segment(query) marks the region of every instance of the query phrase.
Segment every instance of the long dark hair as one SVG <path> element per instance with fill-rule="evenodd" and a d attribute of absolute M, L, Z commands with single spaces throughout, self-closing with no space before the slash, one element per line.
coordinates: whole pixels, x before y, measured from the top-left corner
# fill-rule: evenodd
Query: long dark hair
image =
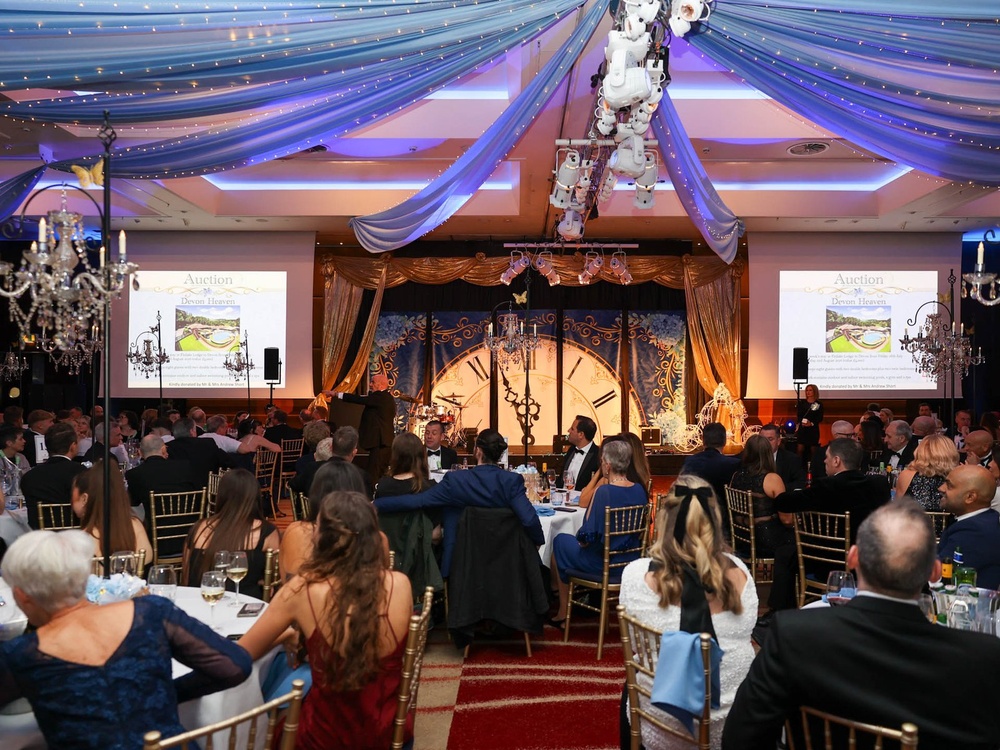
<path fill-rule="evenodd" d="M 101 539 L 101 549 L 109 552 L 126 551 L 136 551 L 137 542 L 132 520 L 132 516 L 129 499 L 117 461 L 113 461 L 110 468 L 110 515 L 111 521 L 110 540 Z M 87 498 L 81 527 L 86 531 L 103 535 L 104 523 L 104 478 L 103 461 L 98 461 L 90 468 L 76 475 L 72 485 L 81 493 L 87 493 Z M 110 547 L 104 546 L 110 542 Z"/>
<path fill-rule="evenodd" d="M 257 418 L 250 417 L 243 420 L 237 425 L 237 439 L 240 439 L 248 435 L 253 434 L 256 427 L 263 425 Z"/>
<path fill-rule="evenodd" d="M 401 474 L 412 473 L 411 486 L 412 492 L 418 493 L 430 485 L 429 470 L 425 446 L 415 434 L 408 432 L 403 432 L 395 436 L 392 446 L 390 475 L 394 476 Z"/>
<path fill-rule="evenodd" d="M 753 435 L 746 442 L 741 459 L 742 468 L 751 476 L 758 476 L 776 472 L 776 467 L 772 447 L 769 441 L 761 435 Z"/>
<path fill-rule="evenodd" d="M 349 462 L 341 459 L 334 458 L 327 461 L 317 470 L 307 496 L 311 499 L 308 520 L 315 523 L 321 499 L 333 492 L 356 492 L 367 496 L 368 490 L 364 477 L 360 469 Z"/>
<path fill-rule="evenodd" d="M 200 581 L 202 575 L 213 568 L 215 552 L 223 550 L 232 551 L 248 550 L 251 546 L 251 539 L 255 521 L 262 521 L 260 507 L 260 486 L 254 475 L 247 470 L 237 468 L 226 472 L 220 479 L 217 498 L 216 513 L 193 528 L 189 536 L 188 549 L 194 549 L 198 541 L 205 540 L 199 567 L 189 573 L 189 581 Z"/>
<path fill-rule="evenodd" d="M 332 586 L 324 610 L 318 614 L 317 623 L 326 645 L 320 667 L 323 681 L 328 688 L 340 691 L 359 690 L 370 681 L 379 671 L 379 613 L 384 610 L 387 597 L 382 581 L 387 570 L 374 506 L 364 493 L 340 491 L 327 494 L 318 505 L 315 542 L 312 555 L 301 567 L 299 573 L 307 583 L 326 581 Z"/>

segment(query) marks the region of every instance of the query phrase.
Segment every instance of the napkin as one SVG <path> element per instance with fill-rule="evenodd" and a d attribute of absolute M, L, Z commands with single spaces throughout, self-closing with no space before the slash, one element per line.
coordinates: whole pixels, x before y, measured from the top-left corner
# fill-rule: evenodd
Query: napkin
<path fill-rule="evenodd" d="M 693 731 L 694 717 L 700 717 L 704 703 L 705 683 L 701 650 L 700 633 L 664 632 L 661 638 L 660 652 L 651 693 L 651 703 L 679 720 L 688 730 Z M 720 668 L 723 651 L 713 638 L 711 653 L 711 707 L 718 708 L 720 704 Z"/>
<path fill-rule="evenodd" d="M 534 506 L 538 516 L 551 516 L 555 515 L 555 510 L 549 505 L 540 504 Z"/>

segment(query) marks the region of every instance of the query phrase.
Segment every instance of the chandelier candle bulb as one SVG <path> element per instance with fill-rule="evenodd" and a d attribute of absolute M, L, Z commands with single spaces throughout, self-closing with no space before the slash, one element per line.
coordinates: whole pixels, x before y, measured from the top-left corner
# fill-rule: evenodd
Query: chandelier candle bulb
<path fill-rule="evenodd" d="M 44 247 L 46 243 L 46 220 L 43 216 L 39 221 L 38 228 L 38 244 Z"/>
<path fill-rule="evenodd" d="M 126 235 L 124 230 L 120 230 L 119 237 L 119 254 L 120 262 L 125 263 L 126 261 Z"/>
<path fill-rule="evenodd" d="M 978 245 L 977 254 L 977 265 L 981 267 L 984 263 L 984 244 L 981 240 Z"/>
<path fill-rule="evenodd" d="M 105 247 L 102 245 L 99 250 L 99 268 L 103 269 L 105 266 Z"/>

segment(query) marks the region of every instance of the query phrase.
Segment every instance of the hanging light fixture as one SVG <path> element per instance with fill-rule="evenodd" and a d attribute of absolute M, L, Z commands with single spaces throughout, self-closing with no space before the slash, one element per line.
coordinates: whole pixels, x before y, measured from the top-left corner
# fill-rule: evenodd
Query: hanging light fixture
<path fill-rule="evenodd" d="M 599 251 L 586 252 L 584 267 L 578 278 L 580 284 L 584 285 L 588 285 L 595 276 L 599 274 L 604 264 L 604 259 L 603 254 Z"/>
<path fill-rule="evenodd" d="M 510 285 L 514 279 L 529 267 L 531 263 L 530 259 L 523 251 L 514 251 L 511 254 L 510 266 L 500 275 L 500 281 L 505 285 Z"/>

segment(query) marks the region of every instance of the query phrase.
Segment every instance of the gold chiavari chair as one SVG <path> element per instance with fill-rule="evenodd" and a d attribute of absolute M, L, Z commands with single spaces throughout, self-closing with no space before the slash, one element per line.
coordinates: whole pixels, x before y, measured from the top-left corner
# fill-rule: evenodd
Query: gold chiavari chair
<path fill-rule="evenodd" d="M 279 551 L 272 549 L 265 549 L 265 562 L 263 584 L 263 592 L 262 597 L 264 602 L 270 602 L 276 589 L 281 585 L 279 558 Z"/>
<path fill-rule="evenodd" d="M 668 493 L 658 493 L 654 496 L 650 495 L 648 525 L 643 553 L 643 556 L 648 556 L 648 551 L 654 541 L 657 532 L 656 523 Z"/>
<path fill-rule="evenodd" d="M 954 517 L 950 512 L 942 511 L 928 511 L 927 514 L 930 518 L 934 529 L 936 541 L 939 541 L 942 533 L 953 522 Z"/>
<path fill-rule="evenodd" d="M 145 549 L 141 549 L 133 554 L 134 562 L 134 571 L 137 576 L 142 576 L 145 566 L 145 559 L 146 553 Z M 92 560 L 92 574 L 99 576 L 104 576 L 104 559 L 102 555 L 97 555 Z"/>
<path fill-rule="evenodd" d="M 814 511 L 805 511 L 795 515 L 795 534 L 799 573 L 799 608 L 805 604 L 807 595 L 818 600 L 826 591 L 826 578 L 829 571 L 835 569 L 847 570 L 847 554 L 851 545 L 850 536 L 850 513 L 839 514 Z M 806 561 L 818 564 L 822 573 L 822 580 L 812 580 L 806 577 Z"/>
<path fill-rule="evenodd" d="M 305 683 L 301 680 L 293 680 L 291 692 L 267 702 L 256 708 L 238 715 L 230 719 L 164 739 L 159 731 L 148 732 L 144 736 L 143 750 L 166 750 L 170 748 L 180 748 L 197 747 L 196 740 L 202 740 L 201 746 L 206 750 L 214 750 L 213 737 L 216 733 L 229 730 L 228 750 L 234 750 L 237 746 L 236 732 L 238 725 L 248 724 L 248 740 L 244 747 L 248 750 L 254 750 L 257 742 L 257 730 L 258 718 L 267 716 L 267 729 L 263 750 L 294 750 Z M 288 703 L 288 710 L 281 733 L 276 733 L 280 709 Z"/>
<path fill-rule="evenodd" d="M 310 499 L 303 493 L 295 490 L 289 487 L 290 498 L 291 502 L 292 514 L 294 521 L 300 521 L 308 519 L 311 511 Z"/>
<path fill-rule="evenodd" d="M 206 502 L 205 489 L 195 491 L 171 493 L 150 493 L 150 503 L 151 515 L 150 526 L 152 531 L 153 559 L 154 564 L 178 564 L 182 563 L 184 542 L 192 526 L 204 517 L 204 509 Z"/>
<path fill-rule="evenodd" d="M 727 485 L 725 489 L 730 521 L 731 543 L 733 550 L 747 564 L 755 583 L 770 583 L 773 579 L 774 558 L 757 558 L 755 515 L 753 505 L 753 494 L 748 490 L 738 490 Z"/>
<path fill-rule="evenodd" d="M 810 733 L 818 719 L 822 724 L 823 747 L 827 750 L 844 747 L 854 748 L 859 747 L 857 734 L 872 738 L 872 744 L 865 744 L 877 750 L 883 750 L 883 739 L 889 739 L 899 743 L 900 750 L 918 750 L 918 726 L 909 722 L 904 722 L 899 730 L 850 720 L 808 707 L 802 706 L 800 710 L 806 750 L 813 750 L 812 738 L 819 734 L 814 730 Z M 790 721 L 786 721 L 786 741 L 788 750 L 797 750 Z M 838 734 L 836 727 L 842 729 Z M 846 734 L 846 744 L 843 738 Z"/>
<path fill-rule="evenodd" d="M 288 481 L 295 476 L 295 466 L 298 459 L 303 455 L 304 447 L 304 439 L 296 439 L 282 440 L 281 445 L 282 449 L 280 470 L 278 468 L 279 478 L 279 499 L 284 496 L 284 491 Z"/>
<path fill-rule="evenodd" d="M 58 531 L 66 529 L 76 529 L 80 527 L 80 521 L 73 511 L 71 504 L 67 503 L 38 503 L 39 529 Z"/>
<path fill-rule="evenodd" d="M 619 619 L 630 711 L 630 750 L 639 750 L 641 743 L 641 721 L 647 721 L 667 733 L 702 750 L 708 750 L 710 746 L 711 679 L 711 634 L 701 633 L 701 646 L 705 683 L 704 704 L 701 717 L 696 724 L 697 736 L 680 731 L 643 707 L 640 695 L 648 705 L 660 651 L 661 631 L 651 628 L 626 614 L 623 606 L 618 604 L 617 611 Z M 649 680 L 639 680 L 640 674 Z"/>
<path fill-rule="evenodd" d="M 209 473 L 208 478 L 208 482 L 206 490 L 205 518 L 215 515 L 219 484 L 223 475 L 229 470 L 227 469 L 219 469 L 218 471 Z"/>
<path fill-rule="evenodd" d="M 280 469 L 280 453 L 259 448 L 255 455 L 255 475 L 261 488 L 261 493 L 265 502 L 270 504 L 273 517 L 277 517 L 279 513 L 278 506 L 278 499 L 275 495 L 276 476 Z"/>
<path fill-rule="evenodd" d="M 605 633 L 608 623 L 609 600 L 618 598 L 622 571 L 627 564 L 641 554 L 645 541 L 649 503 L 641 506 L 630 506 L 619 508 L 605 507 L 605 515 L 602 576 L 599 580 L 569 574 L 569 603 L 564 631 L 564 643 L 568 641 L 573 607 L 579 607 L 600 614 L 597 660 L 601 660 Z M 601 602 L 599 608 L 583 600 L 574 598 L 574 590 L 600 590 Z M 621 549 L 612 551 L 614 541 L 628 536 L 634 536 L 637 541 Z"/>
<path fill-rule="evenodd" d="M 390 748 L 396 750 L 403 748 L 405 740 L 405 731 L 408 715 L 416 710 L 417 698 L 423 658 L 430 624 L 430 618 L 434 593 L 433 587 L 426 587 L 420 614 L 411 616 L 409 626 L 400 683 L 397 693 L 397 707 L 394 721 L 393 736 Z"/>

